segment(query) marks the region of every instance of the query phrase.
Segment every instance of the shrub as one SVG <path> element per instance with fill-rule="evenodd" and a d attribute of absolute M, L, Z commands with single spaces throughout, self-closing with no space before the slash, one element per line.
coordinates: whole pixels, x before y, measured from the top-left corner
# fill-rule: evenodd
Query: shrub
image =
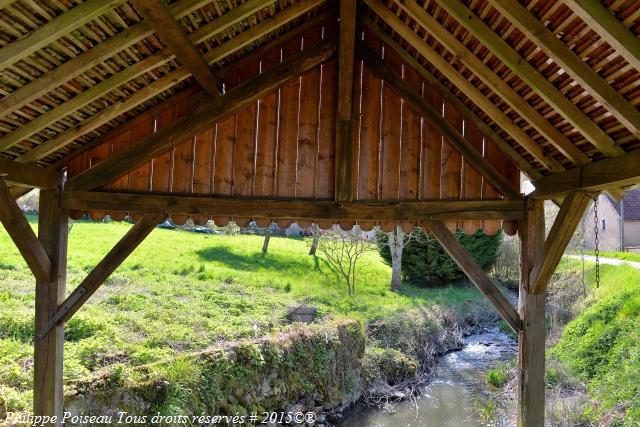
<path fill-rule="evenodd" d="M 462 279 L 464 275 L 435 238 L 423 232 L 418 232 L 415 238 L 409 241 L 405 245 L 402 258 L 402 270 L 404 279 L 419 285 L 438 285 Z M 461 229 L 454 233 L 460 242 L 481 266 L 485 271 L 493 266 L 497 256 L 497 252 L 502 240 L 502 233 L 491 236 L 479 231 L 471 235 L 464 234 Z M 387 235 L 379 232 L 377 241 L 380 254 L 386 263 L 391 265 L 391 256 L 387 241 Z"/>

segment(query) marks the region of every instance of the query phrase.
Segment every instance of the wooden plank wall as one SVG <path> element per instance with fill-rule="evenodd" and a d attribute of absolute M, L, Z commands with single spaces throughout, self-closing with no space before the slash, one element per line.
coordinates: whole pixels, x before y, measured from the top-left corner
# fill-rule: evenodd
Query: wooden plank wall
<path fill-rule="evenodd" d="M 337 62 L 333 60 L 309 72 L 249 107 L 220 121 L 212 128 L 189 139 L 168 152 L 136 168 L 101 190 L 164 193 L 203 194 L 224 197 L 249 197 L 278 199 L 333 200 L 335 122 L 337 101 Z M 419 201 L 439 199 L 496 199 L 502 197 L 465 159 L 414 110 L 360 60 L 355 67 L 355 117 L 357 153 L 356 182 L 356 201 Z M 404 64 L 398 56 L 379 41 L 363 34 L 365 42 L 384 57 L 385 61 L 474 146 L 517 188 L 519 184 L 518 168 L 486 138 L 412 69 Z M 190 98 L 186 97 L 180 102 L 169 105 L 155 115 L 126 126 L 109 140 L 74 159 L 68 164 L 68 176 L 72 177 L 188 113 Z M 224 84 L 231 87 L 254 77 L 270 67 L 312 45 L 333 32 L 335 28 L 318 27 L 285 44 L 281 49 L 267 53 L 260 60 L 228 74 Z M 483 227 L 485 232 L 493 234 L 502 227 L 498 221 L 460 221 L 446 223 L 450 229 L 460 228 L 470 234 Z M 243 225 L 252 218 L 238 218 L 193 216 L 194 223 L 201 224 L 212 218 L 219 226 L 231 220 Z M 285 228 L 291 222 L 288 218 L 255 218 L 261 226 L 274 221 Z M 92 219 L 101 220 L 106 213 L 119 220 L 126 215 L 121 212 L 90 212 Z M 175 223 L 184 223 L 189 216 L 173 216 Z M 402 221 L 401 226 L 407 230 L 418 224 Z M 391 230 L 396 223 L 381 223 L 382 229 Z M 369 230 L 375 222 L 362 222 L 361 227 Z M 307 226 L 317 219 L 309 218 L 300 225 Z M 324 229 L 332 224 L 317 220 Z M 77 219 L 83 212 L 72 212 Z"/>

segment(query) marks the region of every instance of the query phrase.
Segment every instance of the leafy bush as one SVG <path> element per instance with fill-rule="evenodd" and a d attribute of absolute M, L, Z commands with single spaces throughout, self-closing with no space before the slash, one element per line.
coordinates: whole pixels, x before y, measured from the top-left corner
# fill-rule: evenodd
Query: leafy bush
<path fill-rule="evenodd" d="M 486 375 L 487 377 L 487 383 L 497 388 L 502 388 L 509 380 L 509 376 L 507 370 L 507 365 L 498 365 L 497 367 L 488 371 Z"/>
<path fill-rule="evenodd" d="M 464 275 L 435 238 L 423 232 L 418 232 L 415 238 L 407 242 L 404 247 L 402 259 L 402 270 L 404 279 L 419 285 L 438 285 L 462 279 Z M 464 234 L 461 229 L 455 233 L 458 240 L 481 266 L 485 271 L 495 264 L 498 249 L 502 240 L 502 233 L 491 236 L 479 231 L 471 235 Z M 388 244 L 388 236 L 384 233 L 379 233 L 377 241 L 380 254 L 386 263 L 391 265 L 391 256 Z"/>

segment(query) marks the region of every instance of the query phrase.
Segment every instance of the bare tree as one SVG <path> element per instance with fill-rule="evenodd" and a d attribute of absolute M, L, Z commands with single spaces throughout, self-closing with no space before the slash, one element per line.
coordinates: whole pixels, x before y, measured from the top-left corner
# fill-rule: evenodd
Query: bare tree
<path fill-rule="evenodd" d="M 318 225 L 314 223 L 311 227 L 312 233 L 312 241 L 309 253 L 310 256 L 314 256 L 316 253 L 320 236 L 320 231 Z"/>
<path fill-rule="evenodd" d="M 267 253 L 270 240 L 271 236 L 271 232 L 269 228 L 267 227 L 265 230 L 264 240 L 262 250 L 262 252 L 266 254 Z"/>
<path fill-rule="evenodd" d="M 347 286 L 349 295 L 354 295 L 358 272 L 359 267 L 358 263 L 366 252 L 372 250 L 373 246 L 372 242 L 366 239 L 361 230 L 356 226 L 350 231 L 343 231 L 339 228 L 335 228 L 326 231 L 321 234 L 318 241 L 318 249 L 327 261 L 341 276 Z"/>
<path fill-rule="evenodd" d="M 419 229 L 415 228 L 411 233 L 405 233 L 398 224 L 395 229 L 387 233 L 388 243 L 391 255 L 392 272 L 391 283 L 390 287 L 392 291 L 396 291 L 400 289 L 402 282 L 402 255 L 405 244 L 415 237 Z"/>

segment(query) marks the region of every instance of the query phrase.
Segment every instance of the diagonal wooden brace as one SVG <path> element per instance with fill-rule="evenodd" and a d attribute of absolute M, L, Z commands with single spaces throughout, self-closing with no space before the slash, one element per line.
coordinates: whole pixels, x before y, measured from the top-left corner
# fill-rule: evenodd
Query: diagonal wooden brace
<path fill-rule="evenodd" d="M 440 243 L 451 258 L 455 261 L 458 266 L 485 296 L 494 306 L 498 312 L 514 331 L 517 333 L 521 330 L 521 321 L 519 316 L 515 309 L 507 299 L 491 281 L 486 274 L 475 260 L 456 238 L 454 234 L 440 221 L 434 220 L 423 220 L 429 231 Z"/>
<path fill-rule="evenodd" d="M 40 242 L 17 204 L 8 188 L 4 179 L 0 176 L 0 220 L 33 273 L 37 282 L 46 282 L 49 278 L 51 267 L 51 262 L 45 250 Z"/>
<path fill-rule="evenodd" d="M 37 333 L 36 339 L 41 340 L 55 325 L 63 323 L 71 318 L 116 269 L 150 233 L 157 225 L 165 219 L 166 215 L 157 213 L 146 214 L 136 223 L 96 266 L 87 276 L 82 282 L 66 299 L 58 308 L 56 312 L 49 320 L 46 326 L 42 330 Z"/>

